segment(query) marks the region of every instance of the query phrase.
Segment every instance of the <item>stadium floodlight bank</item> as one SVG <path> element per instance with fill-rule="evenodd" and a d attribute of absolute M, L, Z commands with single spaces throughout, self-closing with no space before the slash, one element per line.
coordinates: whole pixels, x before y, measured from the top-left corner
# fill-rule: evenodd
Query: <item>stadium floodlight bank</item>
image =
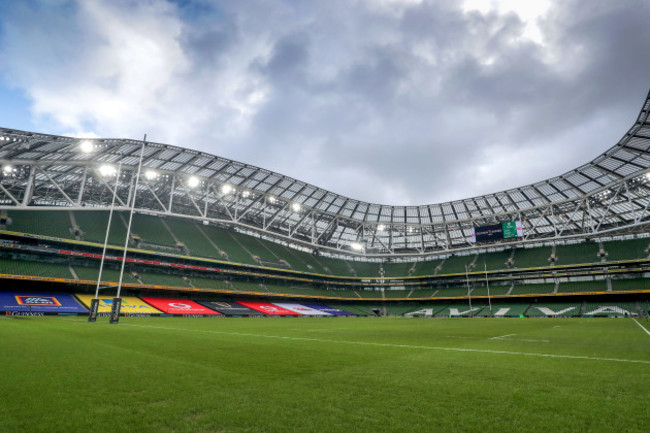
<path fill-rule="evenodd" d="M 638 117 L 627 133 L 611 148 L 591 161 L 562 175 L 524 186 L 482 196 L 442 203 L 416 206 L 396 206 L 375 204 L 352 199 L 268 170 L 197 151 L 170 145 L 126 139 L 82 139 L 0 128 L 0 209 L 30 208 L 49 209 L 109 209 L 115 191 L 116 210 L 128 211 L 134 194 L 138 197 L 134 212 L 178 217 L 222 225 L 320 255 L 368 260 L 414 260 L 493 248 L 568 241 L 575 239 L 624 236 L 647 232 L 649 215 L 650 149 L 650 98 L 646 98 Z M 472 232 L 481 227 L 501 224 L 515 221 L 519 235 L 498 239 L 488 245 L 472 241 Z M 120 186 L 115 188 L 101 171 L 121 164 Z M 146 174 L 138 183 L 137 173 L 142 151 L 142 168 Z"/>

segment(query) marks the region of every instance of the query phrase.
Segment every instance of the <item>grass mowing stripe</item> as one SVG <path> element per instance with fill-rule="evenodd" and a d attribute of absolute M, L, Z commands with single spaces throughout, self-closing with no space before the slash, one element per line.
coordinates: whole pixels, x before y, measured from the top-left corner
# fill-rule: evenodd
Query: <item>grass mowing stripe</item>
<path fill-rule="evenodd" d="M 646 334 L 650 335 L 650 331 L 649 331 L 635 319 L 633 319 L 636 324 L 643 329 L 646 333 Z"/>
<path fill-rule="evenodd" d="M 206 330 L 202 330 L 167 327 L 163 327 L 148 325 L 126 324 L 122 323 L 121 326 L 127 326 L 189 332 L 210 333 L 224 335 L 242 336 L 300 341 L 304 341 L 330 343 L 359 345 L 381 347 L 402 348 L 447 351 L 512 355 L 551 358 L 553 358 L 614 362 L 631 363 L 650 364 L 650 360 L 636 360 L 617 358 L 594 357 L 575 355 L 566 355 L 523 352 L 484 349 L 462 348 L 398 344 L 390 343 L 382 343 L 355 341 L 336 340 L 301 337 L 295 337 L 261 334 Z"/>

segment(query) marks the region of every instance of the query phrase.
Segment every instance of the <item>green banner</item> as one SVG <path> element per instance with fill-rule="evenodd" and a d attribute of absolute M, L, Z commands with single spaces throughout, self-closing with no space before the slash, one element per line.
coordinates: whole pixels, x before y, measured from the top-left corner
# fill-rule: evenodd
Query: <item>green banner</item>
<path fill-rule="evenodd" d="M 503 233 L 503 237 L 504 239 L 517 237 L 517 231 L 516 222 L 512 221 L 508 221 L 510 222 L 504 222 L 502 223 Z"/>

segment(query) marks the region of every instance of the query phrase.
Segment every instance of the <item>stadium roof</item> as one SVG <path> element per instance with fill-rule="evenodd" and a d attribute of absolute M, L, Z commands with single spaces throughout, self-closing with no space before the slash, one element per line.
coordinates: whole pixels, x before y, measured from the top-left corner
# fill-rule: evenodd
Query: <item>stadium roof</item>
<path fill-rule="evenodd" d="M 115 184 L 115 170 L 120 169 L 116 206 L 127 209 L 142 150 L 143 166 L 135 207 L 138 211 L 185 217 L 229 225 L 313 249 L 365 256 L 443 254 L 476 247 L 471 242 L 472 227 L 504 221 L 522 221 L 524 236 L 519 242 L 533 242 L 602 236 L 643 231 L 649 223 L 650 141 L 650 93 L 635 123 L 616 145 L 590 162 L 559 176 L 531 184 L 491 194 L 443 203 L 415 206 L 395 206 L 369 203 L 342 196 L 307 183 L 262 168 L 177 146 L 126 139 L 81 139 L 0 128 L 0 208 L 27 207 L 105 208 L 110 206 Z"/>

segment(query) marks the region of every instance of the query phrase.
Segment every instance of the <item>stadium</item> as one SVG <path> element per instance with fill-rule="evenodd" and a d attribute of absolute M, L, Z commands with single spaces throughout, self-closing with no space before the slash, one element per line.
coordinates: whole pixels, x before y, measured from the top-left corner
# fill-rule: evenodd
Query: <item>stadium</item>
<path fill-rule="evenodd" d="M 157 430 L 177 413 L 186 423 L 173 425 L 173 431 L 311 431 L 359 429 L 394 431 L 425 423 L 454 431 L 481 430 L 610 430 L 644 431 L 647 424 L 648 335 L 647 320 L 650 310 L 650 118 L 650 95 L 629 130 L 609 150 L 569 172 L 528 185 L 478 197 L 421 206 L 395 206 L 358 201 L 266 169 L 177 146 L 129 139 L 82 139 L 0 128 L 0 255 L 1 311 L 5 314 L 3 354 L 9 372 L 19 372 L 23 361 L 9 354 L 22 353 L 36 376 L 47 373 L 36 359 L 52 358 L 52 369 L 72 369 L 55 344 L 64 337 L 84 348 L 75 361 L 94 368 L 87 378 L 78 371 L 60 389 L 73 389 L 77 396 L 56 409 L 78 416 L 98 401 L 82 389 L 97 386 L 112 394 L 108 409 L 75 424 L 77 429 L 92 428 L 93 422 L 116 423 L 114 431 Z M 181 375 L 195 364 L 204 383 L 181 379 L 171 387 L 173 397 L 165 397 L 154 375 Z M 36 384 L 8 380 L 4 387 L 9 395 L 24 387 L 38 401 Z M 89 325 L 86 318 L 94 298 L 98 299 L 97 322 Z M 274 388 L 273 405 L 267 392 L 251 382 L 256 377 Z M 127 389 L 113 384 L 112 377 L 124 374 L 133 383 Z M 122 299 L 115 327 L 106 326 L 117 300 Z M 428 364 L 448 373 L 432 377 L 425 374 Z M 120 398 L 142 404 L 131 410 L 119 404 Z M 209 403 L 202 402 L 201 386 L 211 387 Z M 11 416 L 11 429 L 18 431 L 21 421 Z M 43 413 L 42 420 L 55 423 L 54 413 Z M 220 370 L 219 374 L 206 370 L 202 360 Z M 10 399 L 9 407 L 18 410 L 21 399 Z M 172 414 L 156 416 L 156 405 Z M 427 397 L 412 400 L 409 389 Z M 264 423 L 249 420 L 252 414 L 266 419 Z M 378 352 L 386 363 L 374 366 Z M 48 391 L 42 398 L 57 399 Z"/>

